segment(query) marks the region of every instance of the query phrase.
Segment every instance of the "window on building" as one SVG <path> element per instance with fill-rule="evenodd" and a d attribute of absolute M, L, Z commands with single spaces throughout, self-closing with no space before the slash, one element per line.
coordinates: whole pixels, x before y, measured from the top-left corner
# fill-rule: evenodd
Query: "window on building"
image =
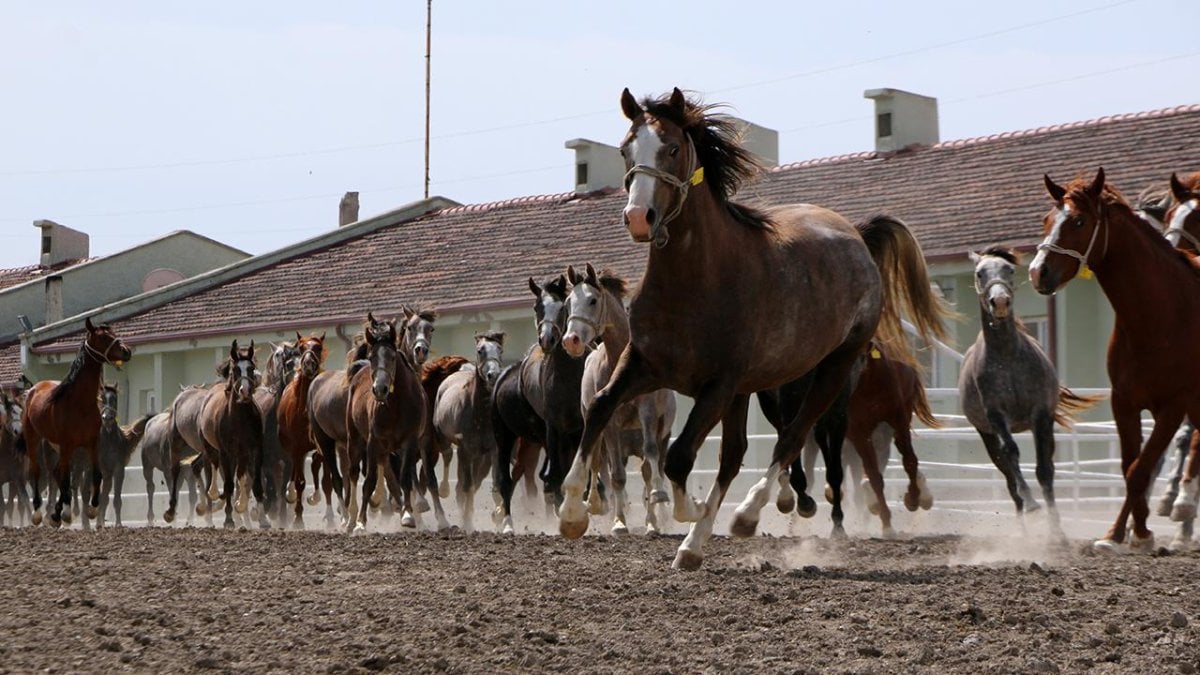
<path fill-rule="evenodd" d="M 576 185 L 582 185 L 588 183 L 588 164 L 584 162 L 576 164 Z"/>
<path fill-rule="evenodd" d="M 877 135 L 880 137 L 890 137 L 892 134 L 892 114 L 890 113 L 881 113 L 877 115 Z"/>
<path fill-rule="evenodd" d="M 52 244 L 52 237 L 48 234 L 42 236 L 41 247 L 41 254 L 48 254 L 51 252 Z"/>

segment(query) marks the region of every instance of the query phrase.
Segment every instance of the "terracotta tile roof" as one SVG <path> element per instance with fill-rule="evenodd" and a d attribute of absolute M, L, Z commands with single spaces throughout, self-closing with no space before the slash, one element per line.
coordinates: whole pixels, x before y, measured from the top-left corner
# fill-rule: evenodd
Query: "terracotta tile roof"
<path fill-rule="evenodd" d="M 415 300 L 442 306 L 519 303 L 528 295 L 525 279 L 557 273 L 568 265 L 592 261 L 636 280 L 644 268 L 645 247 L 630 241 L 619 221 L 625 193 L 611 190 L 581 196 L 569 193 L 450 208 L 298 256 L 115 323 L 121 335 L 135 344 L 169 335 L 237 332 L 258 326 L 288 327 L 306 319 L 361 316 L 368 308 L 390 309 Z M 1162 181 L 1174 170 L 1195 170 L 1200 159 L 1200 104 L 958 141 L 882 155 L 871 152 L 786 165 L 768 172 L 739 198 L 770 203 L 809 202 L 830 206 L 855 222 L 880 211 L 895 214 L 914 227 L 928 257 L 965 257 L 965 250 L 993 243 L 1031 245 L 1038 237 L 1041 217 L 1049 206 L 1040 177 L 1047 171 L 1061 181 L 1103 165 L 1114 183 L 1132 196 L 1149 183 Z M 38 345 L 39 350 L 74 349 L 76 337 L 64 337 L 52 344 Z"/>
<path fill-rule="evenodd" d="M 20 388 L 19 379 L 21 375 L 20 358 L 20 342 L 12 342 L 0 346 L 0 389 L 11 390 Z"/>
<path fill-rule="evenodd" d="M 58 271 L 96 258 L 83 258 L 64 261 L 54 266 L 46 266 L 38 264 L 14 268 L 0 269 L 0 290 L 24 283 L 53 271 Z"/>

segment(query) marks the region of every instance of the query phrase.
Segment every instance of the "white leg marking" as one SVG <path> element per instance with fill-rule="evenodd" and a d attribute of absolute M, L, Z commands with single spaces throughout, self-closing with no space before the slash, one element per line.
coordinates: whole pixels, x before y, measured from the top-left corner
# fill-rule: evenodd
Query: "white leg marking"
<path fill-rule="evenodd" d="M 772 486 L 776 481 L 781 469 L 777 463 L 772 463 L 763 476 L 750 490 L 745 498 L 737 508 L 731 530 L 737 536 L 749 536 L 757 527 L 761 510 L 770 500 Z"/>
<path fill-rule="evenodd" d="M 676 521 L 681 522 L 698 522 L 704 515 L 704 510 L 702 505 L 688 494 L 686 490 L 681 488 L 672 481 L 673 505 L 673 514 Z"/>
<path fill-rule="evenodd" d="M 703 560 L 702 546 L 711 538 L 714 520 L 719 510 L 723 494 L 718 485 L 714 482 L 703 505 L 704 512 L 701 518 L 695 521 L 680 546 L 672 566 L 677 569 L 697 569 Z"/>

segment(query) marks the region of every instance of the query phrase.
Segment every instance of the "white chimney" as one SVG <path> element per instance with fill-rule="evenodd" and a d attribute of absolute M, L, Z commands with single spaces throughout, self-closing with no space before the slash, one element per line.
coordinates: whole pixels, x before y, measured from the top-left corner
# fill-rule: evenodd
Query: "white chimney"
<path fill-rule="evenodd" d="M 740 131 L 743 147 L 755 154 L 764 167 L 774 167 L 779 165 L 779 135 L 776 130 L 770 129 L 739 118 L 735 118 Z"/>
<path fill-rule="evenodd" d="M 89 238 L 87 234 L 48 220 L 35 220 L 33 225 L 42 229 L 40 262 L 42 266 L 53 267 L 67 261 L 85 260 L 89 255 Z"/>
<path fill-rule="evenodd" d="M 937 99 L 897 89 L 883 88 L 866 90 L 863 97 L 875 101 L 875 150 L 882 153 L 898 151 L 913 145 L 932 145 L 939 142 Z"/>
<path fill-rule="evenodd" d="M 581 138 L 565 141 L 565 147 L 575 151 L 575 175 L 574 192 L 585 193 L 605 188 L 614 188 L 624 186 L 625 163 L 618 148 L 602 143 Z"/>

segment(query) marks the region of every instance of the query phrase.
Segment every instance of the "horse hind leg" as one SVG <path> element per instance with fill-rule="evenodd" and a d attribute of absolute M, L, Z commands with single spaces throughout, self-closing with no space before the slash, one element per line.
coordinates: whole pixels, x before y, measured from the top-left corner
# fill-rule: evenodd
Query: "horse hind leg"
<path fill-rule="evenodd" d="M 1156 511 L 1157 515 L 1167 517 L 1171 516 L 1174 504 L 1179 494 L 1182 477 L 1193 438 L 1196 432 L 1190 421 L 1186 421 L 1173 441 L 1177 450 L 1172 467 L 1166 490 L 1160 499 Z M 1160 461 L 1159 473 L 1163 462 Z"/>
<path fill-rule="evenodd" d="M 1037 416 L 1034 422 L 1034 438 L 1037 458 L 1036 465 L 1036 475 L 1046 506 L 1048 518 L 1052 534 L 1058 538 L 1060 542 L 1065 543 L 1066 539 L 1062 529 L 1059 515 L 1057 509 L 1053 483 L 1055 474 L 1054 458 L 1055 450 L 1055 442 L 1053 432 L 1054 421 L 1052 412 L 1046 411 Z"/>
<path fill-rule="evenodd" d="M 988 420 L 993 431 L 986 434 L 980 433 L 988 453 L 994 464 L 1004 475 L 1009 493 L 1018 515 L 1038 508 L 1021 473 L 1019 463 L 1019 449 L 1009 431 L 1007 420 L 1000 411 L 988 410 Z"/>

